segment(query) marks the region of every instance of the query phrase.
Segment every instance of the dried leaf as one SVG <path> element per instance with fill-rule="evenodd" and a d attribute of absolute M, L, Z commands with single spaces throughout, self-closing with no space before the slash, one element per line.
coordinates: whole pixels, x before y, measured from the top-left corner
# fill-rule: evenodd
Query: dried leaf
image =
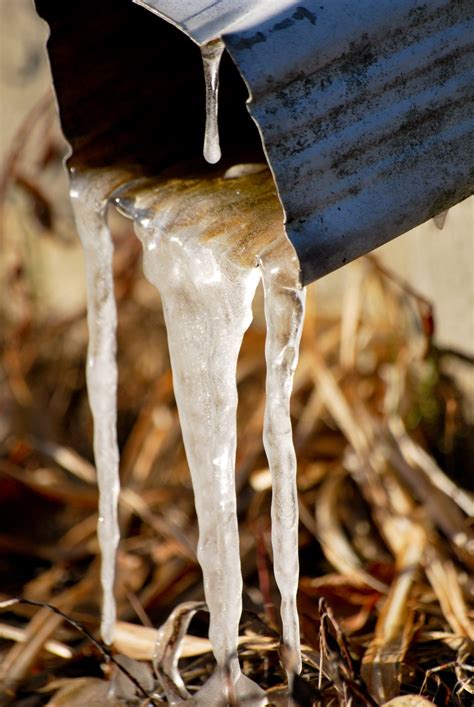
<path fill-rule="evenodd" d="M 468 637 L 471 641 L 474 640 L 474 625 L 469 617 L 467 608 L 459 582 L 459 578 L 454 565 L 451 560 L 442 557 L 434 547 L 430 547 L 426 554 L 425 570 L 431 585 L 438 598 L 444 616 L 456 635 Z"/>
<path fill-rule="evenodd" d="M 327 559 L 341 574 L 355 577 L 375 589 L 382 592 L 386 591 L 386 586 L 363 570 L 361 561 L 350 544 L 338 518 L 339 492 L 340 485 L 344 478 L 345 473 L 338 472 L 327 478 L 323 483 L 316 500 L 315 514 L 317 535 Z"/>
<path fill-rule="evenodd" d="M 383 707 L 426 707 L 435 703 L 417 695 L 406 695 L 397 697 L 383 704 Z"/>
<path fill-rule="evenodd" d="M 123 702 L 118 700 L 109 699 L 110 683 L 104 680 L 97 678 L 93 678 L 81 677 L 83 678 L 66 679 L 56 681 L 49 686 L 50 689 L 59 688 L 53 698 L 47 703 L 48 707 L 85 707 L 104 707 L 104 705 L 110 705 L 113 707 L 123 706 Z"/>
<path fill-rule="evenodd" d="M 158 637 L 158 630 L 156 629 L 120 621 L 115 624 L 114 647 L 118 652 L 136 660 L 145 660 L 152 661 L 155 654 Z M 180 647 L 180 657 L 194 657 L 211 652 L 210 640 L 189 635 L 185 635 L 182 639 Z"/>
<path fill-rule="evenodd" d="M 361 674 L 373 697 L 380 703 L 398 695 L 401 683 L 401 665 L 416 630 L 414 609 L 409 597 L 424 553 L 427 539 L 422 529 L 412 525 L 405 535 L 405 548 L 398 558 L 397 567 L 398 572 L 380 612 L 373 638 L 363 658 L 361 669 Z"/>

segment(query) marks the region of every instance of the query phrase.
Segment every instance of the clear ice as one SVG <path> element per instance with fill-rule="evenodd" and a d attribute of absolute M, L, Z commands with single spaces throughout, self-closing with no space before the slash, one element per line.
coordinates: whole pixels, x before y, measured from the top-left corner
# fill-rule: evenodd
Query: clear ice
<path fill-rule="evenodd" d="M 264 704 L 264 692 L 241 672 L 237 652 L 242 589 L 235 489 L 236 423 L 237 402 L 236 367 L 243 336 L 252 319 L 252 302 L 260 277 L 263 281 L 267 327 L 266 356 L 267 369 L 264 444 L 273 481 L 272 536 L 275 576 L 280 591 L 285 663 L 289 678 L 301 669 L 299 625 L 296 601 L 298 578 L 298 510 L 296 484 L 296 460 L 293 446 L 289 405 L 304 313 L 305 290 L 299 285 L 299 264 L 294 250 L 284 232 L 283 213 L 269 170 L 245 165 L 232 168 L 227 177 L 214 178 L 137 180 L 115 190 L 111 199 L 121 213 L 132 219 L 143 248 L 144 274 L 160 293 L 166 322 L 175 393 L 193 486 L 199 529 L 198 558 L 203 571 L 205 596 L 210 614 L 209 634 L 217 664 L 214 675 L 191 701 L 196 705 L 214 705 L 237 698 L 253 705 Z M 99 527 L 103 555 L 102 576 L 104 603 L 102 630 L 104 638 L 110 641 L 115 613 L 112 588 L 117 538 L 118 455 L 115 434 L 115 315 L 111 262 L 111 241 L 104 221 L 105 202 L 97 196 L 97 187 L 85 189 L 73 180 L 74 208 L 87 262 L 90 340 L 88 366 L 88 385 L 95 425 L 94 444 L 100 486 L 102 522 Z"/>
<path fill-rule="evenodd" d="M 224 49 L 224 44 L 221 39 L 216 39 L 201 46 L 201 52 L 204 74 L 206 97 L 206 115 L 205 132 L 203 153 L 204 157 L 208 163 L 213 164 L 219 162 L 221 155 L 221 151 L 219 141 L 218 118 L 218 99 L 219 77 L 219 68 L 221 59 Z"/>
<path fill-rule="evenodd" d="M 271 508 L 273 561 L 275 577 L 281 596 L 281 612 L 283 631 L 283 642 L 287 649 L 286 657 L 288 678 L 291 683 L 293 673 L 301 672 L 300 635 L 296 599 L 299 575 L 298 538 L 298 524 L 299 516 L 296 478 L 297 462 L 293 443 L 290 413 L 290 401 L 294 374 L 298 360 L 299 347 L 304 316 L 305 290 L 298 286 L 298 276 L 294 259 L 288 259 L 288 241 L 281 239 L 269 247 L 259 258 L 264 288 L 267 335 L 265 351 L 267 368 L 266 381 L 266 398 L 263 439 L 272 479 L 272 504 Z"/>
<path fill-rule="evenodd" d="M 101 581 L 103 594 L 102 607 L 101 635 L 106 644 L 112 644 L 116 614 L 114 587 L 116 552 L 119 540 L 117 505 L 120 488 L 119 473 L 119 457 L 116 434 L 116 399 L 117 377 L 116 352 L 116 307 L 115 303 L 112 266 L 113 246 L 106 220 L 108 197 L 115 186 L 124 180 L 124 174 L 108 171 L 102 171 L 86 175 L 70 170 L 70 195 L 77 229 L 83 248 L 86 268 L 87 302 L 89 337 L 86 374 L 88 394 L 94 422 L 94 453 L 100 494 L 99 500 L 98 536 L 101 552 Z"/>
<path fill-rule="evenodd" d="M 165 316 L 175 392 L 187 456 L 192 478 L 199 529 L 198 558 L 203 571 L 205 595 L 210 613 L 210 639 L 221 676 L 229 667 L 239 693 L 246 690 L 236 655 L 242 591 L 235 491 L 236 419 L 237 404 L 236 367 L 243 336 L 252 319 L 252 302 L 260 276 L 264 285 L 267 332 L 266 352 L 267 372 L 264 444 L 273 480 L 272 533 L 275 574 L 282 598 L 281 611 L 289 674 L 301 669 L 299 627 L 296 599 L 298 579 L 298 510 L 296 484 L 296 459 L 293 445 L 289 407 L 293 376 L 297 361 L 304 311 L 304 291 L 299 284 L 298 260 L 283 230 L 282 210 L 269 171 L 246 174 L 244 169 L 231 172 L 244 175 L 229 179 L 222 178 L 157 181 L 126 186 L 113 197 L 121 213 L 133 219 L 136 232 L 143 245 L 145 275 L 160 292 Z M 222 690 L 223 679 L 216 690 Z"/>

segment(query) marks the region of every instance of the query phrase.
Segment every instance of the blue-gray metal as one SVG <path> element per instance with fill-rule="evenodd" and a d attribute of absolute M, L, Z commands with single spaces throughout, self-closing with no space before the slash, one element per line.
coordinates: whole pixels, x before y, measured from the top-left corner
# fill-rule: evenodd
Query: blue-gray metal
<path fill-rule="evenodd" d="M 287 232 L 300 258 L 303 283 L 308 283 L 371 250 L 459 202 L 473 192 L 474 173 L 473 52 L 474 25 L 472 0 L 302 0 L 298 2 L 261 0 L 135 0 L 175 24 L 199 44 L 220 35 L 247 84 L 250 96 L 249 110 L 259 128 L 287 218 Z"/>
<path fill-rule="evenodd" d="M 159 16 L 178 27 L 197 43 L 201 45 L 211 40 L 224 35 L 236 26 L 242 27 L 247 26 L 257 26 L 265 20 L 276 16 L 283 10 L 296 4 L 293 0 L 178 0 L 133 0 L 134 3 L 152 11 Z"/>

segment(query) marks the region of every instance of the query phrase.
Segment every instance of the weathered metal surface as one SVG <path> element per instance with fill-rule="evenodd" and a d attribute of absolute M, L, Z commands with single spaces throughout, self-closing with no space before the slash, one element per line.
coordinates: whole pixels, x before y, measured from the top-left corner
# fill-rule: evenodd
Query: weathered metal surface
<path fill-rule="evenodd" d="M 200 44 L 220 34 L 251 93 L 249 111 L 257 124 L 287 217 L 287 230 L 300 258 L 304 284 L 321 276 L 440 213 L 472 193 L 474 177 L 473 48 L 473 0 L 327 0 L 297 2 L 261 0 L 136 0 L 140 5 L 164 16 Z M 61 112 L 66 110 L 65 133 L 86 164 L 94 152 L 83 147 L 92 143 L 111 159 L 102 136 L 119 137 L 116 161 L 132 157 L 159 168 L 185 155 L 196 158 L 202 146 L 203 98 L 198 51 L 191 41 L 178 39 L 179 32 L 159 19 L 144 23 L 146 40 L 134 34 L 128 20 L 120 23 L 121 31 L 111 41 L 93 32 L 109 32 L 107 15 L 130 14 L 130 0 L 81 1 L 78 20 L 62 20 L 70 29 L 70 36 L 50 50 Z M 220 118 L 224 158 L 258 152 L 258 140 L 242 112 L 242 87 L 229 62 L 220 81 L 224 107 Z M 105 77 L 91 99 L 102 122 L 102 132 L 95 130 L 91 115 L 82 112 L 75 91 L 88 101 L 87 75 L 94 72 Z M 60 3 L 36 0 L 41 13 L 54 16 Z M 114 55 L 127 76 L 124 89 L 114 73 Z M 83 87 L 72 70 L 86 62 Z M 84 38 L 95 44 L 94 63 L 87 55 Z M 93 140 L 82 140 L 76 122 Z M 154 146 L 150 138 L 153 121 L 155 126 Z M 120 102 L 114 96 L 114 86 L 119 88 Z M 152 53 L 143 56 L 143 43 Z M 105 75 L 100 60 L 105 56 Z"/>
<path fill-rule="evenodd" d="M 163 11 L 200 43 L 218 30 L 247 83 L 252 99 L 248 109 L 257 122 L 287 216 L 287 231 L 299 255 L 304 283 L 316 279 L 406 231 L 460 201 L 473 191 L 474 153 L 473 88 L 473 6 L 471 0 L 364 0 L 355 4 L 352 0 L 289 2 L 283 10 L 271 2 L 246 2 L 239 20 L 236 16 L 240 2 L 187 2 L 178 12 L 168 0 L 139 0 L 157 11 Z M 232 18 L 226 28 L 225 17 Z"/>
<path fill-rule="evenodd" d="M 254 25 L 275 16 L 286 8 L 296 5 L 294 0 L 179 0 L 133 0 L 136 4 L 148 9 L 175 25 L 191 37 L 197 44 L 202 44 L 231 31 L 232 26 L 249 20 Z"/>
<path fill-rule="evenodd" d="M 334 0 L 324 3 L 306 2 L 257 28 L 234 31 L 225 41 L 252 91 L 253 101 L 249 109 L 259 125 L 287 215 L 289 235 L 300 257 L 304 282 L 311 281 L 395 237 L 467 197 L 473 190 L 474 179 L 473 44 L 474 26 L 472 1 L 432 0 L 428 3 L 403 0 Z"/>

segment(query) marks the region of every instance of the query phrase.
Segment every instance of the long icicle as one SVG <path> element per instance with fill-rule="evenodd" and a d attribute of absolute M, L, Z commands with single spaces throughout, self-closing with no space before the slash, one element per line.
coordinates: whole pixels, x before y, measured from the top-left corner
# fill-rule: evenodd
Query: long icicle
<path fill-rule="evenodd" d="M 298 546 L 298 525 L 299 517 L 296 479 L 297 463 L 293 442 L 290 412 L 290 401 L 294 374 L 298 360 L 299 347 L 303 325 L 306 293 L 299 283 L 297 257 L 288 240 L 284 238 L 271 245 L 259 259 L 264 287 L 267 334 L 265 350 L 267 368 L 266 383 L 266 398 L 263 439 L 272 479 L 272 538 L 274 573 L 281 596 L 281 612 L 285 652 L 283 656 L 291 690 L 293 675 L 301 671 L 300 634 L 296 601 L 299 573 Z"/>
<path fill-rule="evenodd" d="M 101 552 L 101 581 L 103 593 L 101 634 L 106 644 L 112 644 L 116 613 L 114 587 L 116 554 L 119 538 L 117 507 L 120 488 L 119 473 L 119 456 L 116 431 L 116 400 L 117 378 L 116 351 L 116 327 L 117 319 L 112 270 L 113 244 L 106 220 L 107 197 L 117 181 L 110 173 L 99 173 L 92 176 L 71 171 L 71 185 L 70 194 L 77 230 L 82 243 L 85 259 L 87 290 L 87 314 L 89 337 L 86 374 L 88 394 L 94 422 L 94 451 L 99 490 L 99 506 L 98 535 Z"/>
<path fill-rule="evenodd" d="M 257 687 L 241 674 L 237 658 L 238 629 L 241 610 L 242 578 L 240 568 L 235 485 L 236 414 L 237 401 L 236 378 L 237 358 L 244 333 L 251 320 L 251 304 L 257 281 L 256 274 L 233 267 L 221 268 L 210 249 L 195 239 L 162 241 L 158 253 L 152 246 L 149 235 L 138 230 L 144 244 L 144 267 L 149 280 L 160 289 L 167 328 L 175 392 L 188 461 L 192 477 L 199 528 L 198 558 L 203 570 L 205 595 L 210 612 L 209 635 L 218 666 L 217 673 L 195 699 L 196 705 L 219 704 L 225 691 L 225 672 L 228 667 L 241 696 L 257 693 Z"/>
<path fill-rule="evenodd" d="M 227 690 L 232 689 L 240 700 L 250 700 L 255 706 L 263 702 L 264 697 L 258 686 L 242 674 L 237 656 L 239 622 L 242 605 L 242 580 L 240 564 L 235 485 L 236 420 L 237 402 L 236 367 L 243 336 L 252 319 L 252 302 L 260 274 L 255 265 L 255 255 L 251 252 L 259 240 L 241 229 L 241 218 L 235 219 L 235 200 L 253 213 L 256 202 L 255 185 L 261 183 L 258 191 L 266 205 L 266 216 L 271 224 L 274 210 L 279 214 L 272 183 L 268 176 L 256 175 L 233 180 L 160 182 L 155 189 L 151 184 L 123 189 L 114 194 L 114 202 L 122 213 L 134 219 L 136 232 L 143 245 L 145 275 L 160 291 L 167 330 L 175 393 L 188 462 L 192 478 L 199 529 L 198 558 L 203 571 L 205 596 L 210 612 L 209 634 L 218 669 L 193 700 L 195 705 L 219 704 L 232 699 Z"/>

